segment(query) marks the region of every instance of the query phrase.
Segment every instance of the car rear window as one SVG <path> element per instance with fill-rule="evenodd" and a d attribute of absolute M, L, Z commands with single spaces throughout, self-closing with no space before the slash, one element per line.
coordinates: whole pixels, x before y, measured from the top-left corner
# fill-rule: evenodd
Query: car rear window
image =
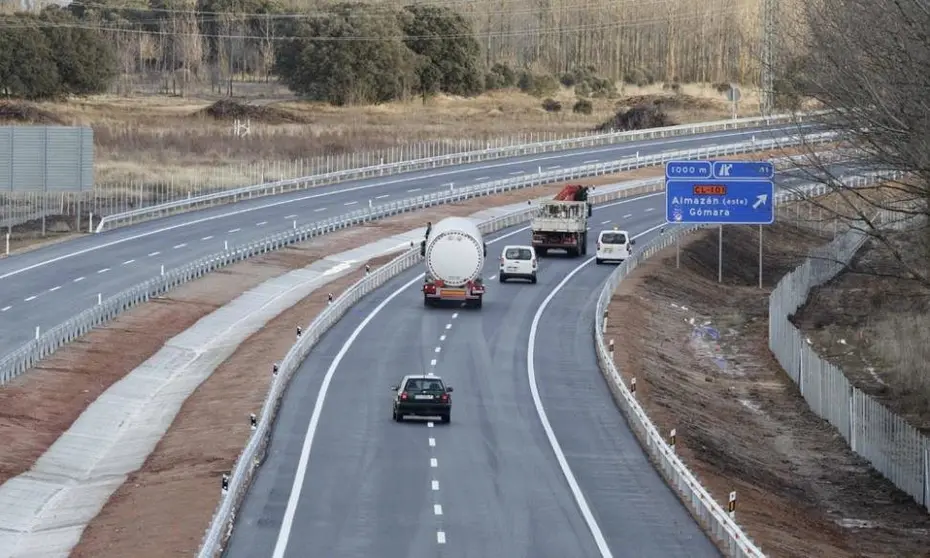
<path fill-rule="evenodd" d="M 421 391 L 443 391 L 444 387 L 442 381 L 437 378 L 425 378 L 423 379 L 408 379 L 404 391 L 412 392 Z"/>
<path fill-rule="evenodd" d="M 607 233 L 601 236 L 601 242 L 605 244 L 626 244 L 627 240 L 626 235 L 622 233 Z"/>
<path fill-rule="evenodd" d="M 509 260 L 528 260 L 532 259 L 532 254 L 531 250 L 524 248 L 513 248 L 505 250 L 505 258 Z"/>

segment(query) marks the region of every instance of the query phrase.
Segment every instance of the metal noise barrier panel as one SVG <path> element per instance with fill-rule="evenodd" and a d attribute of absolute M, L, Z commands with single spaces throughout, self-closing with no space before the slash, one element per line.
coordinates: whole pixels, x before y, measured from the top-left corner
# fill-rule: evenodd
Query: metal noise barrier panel
<path fill-rule="evenodd" d="M 291 377 L 324 333 L 344 315 L 358 300 L 422 260 L 417 246 L 359 280 L 341 295 L 314 320 L 283 359 L 265 401 L 255 430 L 237 461 L 228 483 L 228 491 L 224 493 L 204 537 L 198 556 L 202 558 L 214 558 L 222 552 L 224 543 L 231 533 L 235 520 L 235 511 L 247 492 L 253 475 L 263 457 L 280 400 Z M 732 541 L 748 541 L 739 528 L 720 508 L 674 455 L 658 462 L 664 467 L 662 473 L 681 494 L 684 489 L 692 490 L 691 508 L 704 510 L 704 526 L 715 533 L 722 532 Z M 602 313 L 616 287 L 637 263 L 684 235 L 702 227 L 690 227 L 659 238 L 634 257 L 623 264 L 611 275 L 598 303 L 598 317 Z M 653 455 L 664 442 L 641 408 L 632 401 L 638 413 L 630 422 L 647 451 Z M 535 215 L 537 208 L 530 208 L 488 220 L 478 226 L 484 235 L 527 222 Z M 591 203 L 598 204 L 660 190 L 665 182 L 661 179 L 642 182 L 640 187 L 590 196 Z M 777 194 L 776 200 L 783 202 L 800 198 L 820 185 Z M 605 341 L 598 335 L 598 356 L 602 366 L 608 366 L 604 361 Z M 670 478 L 670 472 L 682 470 L 678 483 L 688 481 L 679 487 Z M 618 398 L 621 408 L 630 417 L 630 402 L 623 398 Z M 627 390 L 621 383 L 609 382 L 613 389 Z M 736 556 L 764 556 L 760 553 L 730 554 Z M 619 377 L 614 369 L 608 374 L 608 380 Z M 598 332 L 603 324 L 598 321 Z M 708 517 L 719 522 L 709 522 Z M 719 518 L 717 511 L 724 514 Z"/>

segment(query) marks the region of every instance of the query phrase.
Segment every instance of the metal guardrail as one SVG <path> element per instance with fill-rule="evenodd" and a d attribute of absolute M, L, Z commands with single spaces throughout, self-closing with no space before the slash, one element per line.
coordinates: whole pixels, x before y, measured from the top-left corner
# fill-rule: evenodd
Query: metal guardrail
<path fill-rule="evenodd" d="M 163 294 L 182 284 L 225 266 L 239 261 L 347 227 L 433 206 L 559 181 L 612 173 L 624 170 L 656 165 L 669 160 L 688 158 L 709 158 L 770 149 L 798 144 L 829 143 L 835 138 L 833 131 L 815 134 L 752 142 L 745 142 L 692 150 L 671 151 L 638 158 L 632 158 L 610 163 L 561 169 L 495 181 L 443 192 L 439 192 L 366 208 L 300 227 L 284 233 L 278 233 L 259 240 L 202 258 L 179 268 L 168 270 L 163 274 L 119 293 L 48 330 L 37 339 L 30 341 L 0 360 L 0 386 L 27 370 L 65 344 L 83 335 L 101 323 L 105 323 L 129 308 Z"/>
<path fill-rule="evenodd" d="M 639 264 L 698 230 L 717 226 L 713 225 L 670 225 L 672 231 L 654 240 L 621 264 L 609 277 L 597 302 L 595 321 L 595 342 L 598 361 L 619 406 L 626 416 L 642 447 L 650 454 L 658 470 L 701 524 L 718 542 L 727 556 L 735 558 L 765 558 L 763 552 L 757 547 L 728 513 L 710 494 L 677 455 L 653 423 L 626 384 L 617 369 L 604 334 L 606 330 L 605 313 L 614 294 L 622 281 L 632 273 Z M 828 186 L 819 184 L 811 186 L 778 192 L 775 199 L 778 204 L 826 194 L 832 191 Z M 888 178 L 891 173 L 873 173 L 867 177 L 858 177 L 848 182 L 854 187 L 865 186 Z"/>
<path fill-rule="evenodd" d="M 383 176 L 418 170 L 465 164 L 516 156 L 670 137 L 682 136 L 771 125 L 808 122 L 829 111 L 814 112 L 734 119 L 625 132 L 614 132 L 552 141 L 458 153 L 414 160 L 397 162 L 271 182 L 208 194 L 105 216 L 101 220 L 95 230 L 98 234 L 107 229 L 200 208 L 235 202 L 245 199 L 294 191 L 351 180 Z"/>
<path fill-rule="evenodd" d="M 214 558 L 223 550 L 222 546 L 231 533 L 235 520 L 235 512 L 245 495 L 266 448 L 277 408 L 291 377 L 324 333 L 364 296 L 422 260 L 418 248 L 413 248 L 360 280 L 333 301 L 308 327 L 305 332 L 290 349 L 280 364 L 265 401 L 254 432 L 236 463 L 228 482 L 228 489 L 224 493 L 207 529 L 198 554 L 199 558 Z M 636 196 L 661 190 L 664 185 L 664 177 L 637 181 L 635 188 L 592 194 L 588 199 L 595 204 L 603 204 L 617 199 Z M 538 208 L 531 207 L 499 217 L 493 218 L 480 224 L 479 229 L 485 234 L 528 222 L 536 215 Z M 812 187 L 777 193 L 775 201 L 795 199 Z M 782 158 L 774 162 L 778 166 L 784 165 L 798 156 Z M 611 277 L 614 290 L 621 279 L 615 272 Z M 692 478 L 695 484 L 706 496 L 706 491 Z M 740 528 L 734 524 L 736 533 Z M 707 501 L 713 503 L 708 495 Z"/>

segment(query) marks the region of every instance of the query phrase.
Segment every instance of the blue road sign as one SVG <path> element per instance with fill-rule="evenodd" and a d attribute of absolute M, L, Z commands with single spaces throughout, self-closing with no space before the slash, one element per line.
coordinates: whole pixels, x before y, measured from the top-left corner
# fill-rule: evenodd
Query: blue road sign
<path fill-rule="evenodd" d="M 774 176 L 774 166 L 772 163 L 763 161 L 713 161 L 713 177 L 719 179 L 730 180 L 734 179 L 771 180 Z M 678 178 L 669 176 L 668 178 Z"/>
<path fill-rule="evenodd" d="M 666 163 L 666 178 L 673 179 L 704 178 L 708 178 L 712 176 L 712 163 L 709 161 L 670 161 Z"/>
<path fill-rule="evenodd" d="M 712 178 L 708 179 L 666 180 L 666 218 L 668 223 L 679 224 L 770 224 L 774 222 L 774 183 L 769 180 L 750 181 L 746 180 L 722 180 Z"/>

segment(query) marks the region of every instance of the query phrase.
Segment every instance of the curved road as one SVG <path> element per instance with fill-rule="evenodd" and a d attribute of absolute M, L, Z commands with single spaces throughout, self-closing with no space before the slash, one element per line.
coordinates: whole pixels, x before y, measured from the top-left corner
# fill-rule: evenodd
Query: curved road
<path fill-rule="evenodd" d="M 491 280 L 482 310 L 427 309 L 422 306 L 420 265 L 396 278 L 366 298 L 328 332 L 294 376 L 280 406 L 268 453 L 240 510 L 225 556 L 385 558 L 521 556 L 531 558 L 630 556 L 663 558 L 719 556 L 718 552 L 650 464 L 614 404 L 592 352 L 594 308 L 601 286 L 614 267 L 593 265 L 593 245 L 587 258 L 547 258 L 540 261 L 539 284 L 495 282 L 501 245 L 529 242 L 526 226 L 489 235 L 489 258 L 484 275 Z M 412 420 L 399 424 L 390 420 L 391 387 L 404 375 L 433 371 L 455 387 L 451 425 Z M 595 207 L 591 232 L 616 225 L 635 234 L 641 247 L 664 223 L 662 193 Z M 782 189 L 805 181 L 792 173 L 779 173 L 776 182 Z"/>
<path fill-rule="evenodd" d="M 455 184 L 473 184 L 548 169 L 603 162 L 639 153 L 646 154 L 675 149 L 695 148 L 744 141 L 753 136 L 762 139 L 797 133 L 797 125 L 747 129 L 525 156 L 338 184 L 290 194 L 261 198 L 165 218 L 53 245 L 0 260 L 0 358 L 32 338 L 36 326 L 45 331 L 96 303 L 99 293 L 105 298 L 157 275 L 162 267 L 171 269 L 222 250 L 226 241 L 232 248 L 293 227 L 293 223 L 305 224 L 346 213 L 368 204 L 369 199 L 378 204 L 425 194 Z"/>

